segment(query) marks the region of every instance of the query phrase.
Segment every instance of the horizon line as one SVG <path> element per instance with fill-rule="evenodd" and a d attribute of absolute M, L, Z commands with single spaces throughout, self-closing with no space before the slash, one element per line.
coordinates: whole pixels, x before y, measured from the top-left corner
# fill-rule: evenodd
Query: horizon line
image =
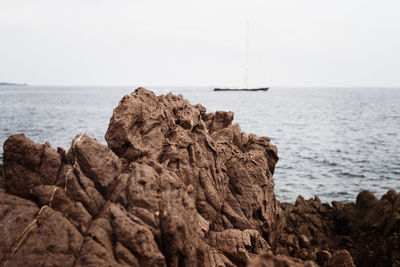
<path fill-rule="evenodd" d="M 222 86 L 208 85 L 163 85 L 157 84 L 159 85 L 151 84 L 146 85 L 140 84 L 102 84 L 104 85 L 98 84 L 40 84 L 20 83 L 16 83 L 16 85 L 8 85 L 11 86 L 55 86 L 78 87 L 78 86 L 85 87 L 97 87 L 95 86 L 102 87 L 133 87 L 137 88 L 142 87 L 146 88 L 147 87 L 175 87 L 180 88 L 189 87 L 193 88 L 194 87 L 206 87 L 211 88 L 220 87 Z M 351 88 L 382 88 L 395 89 L 400 88 L 400 85 L 391 86 L 385 85 L 371 85 L 367 86 L 359 85 L 357 86 L 345 85 L 290 85 L 270 85 L 269 88 L 344 88 L 342 89 Z M 261 86 L 250 86 L 250 88 L 256 88 Z M 227 85 L 222 87 L 228 87 Z"/>

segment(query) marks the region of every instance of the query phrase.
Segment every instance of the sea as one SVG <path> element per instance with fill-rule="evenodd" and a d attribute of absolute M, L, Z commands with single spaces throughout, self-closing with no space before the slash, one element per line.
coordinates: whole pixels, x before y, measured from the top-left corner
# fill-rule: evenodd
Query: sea
<path fill-rule="evenodd" d="M 271 137 L 271 143 L 278 147 L 279 160 L 273 176 L 277 198 L 281 201 L 294 202 L 299 194 L 307 199 L 317 195 L 322 201 L 329 202 L 335 200 L 347 202 L 356 200 L 357 194 L 363 190 L 370 190 L 379 198 L 388 190 L 392 188 L 400 192 L 400 88 L 318 88 L 272 87 L 266 92 L 213 92 L 211 87 L 147 87 L 158 95 L 168 93 L 181 94 L 193 104 L 201 103 L 210 112 L 222 110 L 235 112 L 234 123 L 238 123 L 244 132 Z M 75 135 L 83 131 L 105 144 L 104 138 L 112 112 L 123 95 L 131 93 L 137 86 L 0 86 L 0 141 L 1 145 L 11 134 L 22 133 L 36 142 L 43 143 L 47 141 L 55 148 L 59 146 L 68 149 Z M 0 147 L 0 162 L 2 162 L 3 146 Z"/>

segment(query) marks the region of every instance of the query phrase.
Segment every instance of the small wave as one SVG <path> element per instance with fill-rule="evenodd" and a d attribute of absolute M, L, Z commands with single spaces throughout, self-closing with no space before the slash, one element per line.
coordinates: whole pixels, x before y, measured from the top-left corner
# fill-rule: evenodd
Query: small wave
<path fill-rule="evenodd" d="M 366 176 L 362 174 L 354 174 L 347 172 L 340 172 L 339 175 L 347 177 L 356 178 L 366 178 Z"/>
<path fill-rule="evenodd" d="M 315 175 L 307 174 L 309 175 L 305 175 L 305 178 L 309 180 L 317 180 L 317 177 L 313 176 Z"/>
<path fill-rule="evenodd" d="M 347 195 L 351 195 L 349 193 L 344 191 L 339 191 L 341 192 L 336 192 L 335 194 L 343 196 Z"/>
<path fill-rule="evenodd" d="M 279 192 L 282 193 L 289 193 L 293 191 L 286 189 L 285 189 L 280 189 Z"/>
<path fill-rule="evenodd" d="M 338 163 L 329 161 L 325 159 L 321 161 L 321 163 L 327 166 L 332 166 L 332 167 L 340 165 Z"/>

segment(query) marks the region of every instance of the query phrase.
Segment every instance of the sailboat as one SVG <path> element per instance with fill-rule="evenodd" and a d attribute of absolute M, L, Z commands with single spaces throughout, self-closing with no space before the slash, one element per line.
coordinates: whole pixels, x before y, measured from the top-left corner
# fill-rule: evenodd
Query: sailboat
<path fill-rule="evenodd" d="M 248 68 L 249 48 L 249 21 L 247 21 L 246 26 L 246 58 L 245 77 L 245 87 L 240 88 L 232 88 L 228 87 L 224 88 L 214 88 L 213 91 L 266 91 L 270 88 L 269 87 L 255 88 L 249 88 L 248 85 Z"/>

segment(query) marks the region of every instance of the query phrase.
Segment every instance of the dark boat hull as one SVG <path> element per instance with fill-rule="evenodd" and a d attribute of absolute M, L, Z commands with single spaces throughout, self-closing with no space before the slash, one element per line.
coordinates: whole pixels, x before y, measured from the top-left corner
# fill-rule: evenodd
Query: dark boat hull
<path fill-rule="evenodd" d="M 228 88 L 214 88 L 213 91 L 232 91 L 230 92 L 239 91 L 266 91 L 270 88 L 253 88 L 249 89 L 245 88 L 234 89 Z"/>

